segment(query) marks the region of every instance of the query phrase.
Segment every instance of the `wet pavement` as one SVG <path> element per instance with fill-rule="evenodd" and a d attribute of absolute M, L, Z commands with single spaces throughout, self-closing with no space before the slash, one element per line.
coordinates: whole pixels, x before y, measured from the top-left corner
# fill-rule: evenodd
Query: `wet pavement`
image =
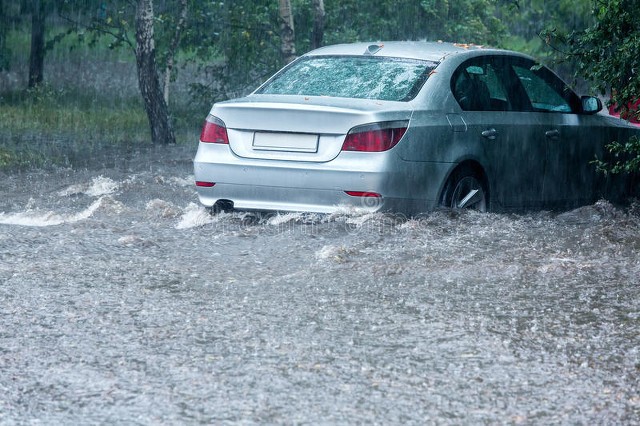
<path fill-rule="evenodd" d="M 352 423 L 401 424 L 640 424 L 640 206 L 615 207 L 604 201 L 569 212 L 508 215 L 439 211 L 416 218 L 346 211 L 331 215 L 291 214 L 269 216 L 241 213 L 211 215 L 197 203 L 191 168 L 192 146 L 146 150 L 115 162 L 115 167 L 37 171 L 1 176 L 0 189 L 0 424 Z"/>

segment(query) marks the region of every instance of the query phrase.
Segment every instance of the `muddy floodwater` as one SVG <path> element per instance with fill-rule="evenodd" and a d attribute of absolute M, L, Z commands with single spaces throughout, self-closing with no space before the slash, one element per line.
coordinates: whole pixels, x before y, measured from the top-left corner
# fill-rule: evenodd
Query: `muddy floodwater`
<path fill-rule="evenodd" d="M 190 161 L 196 147 L 143 150 L 106 166 L 4 174 L 0 181 L 0 424 L 223 424 L 227 423 L 348 424 L 640 424 L 640 205 L 617 207 L 604 201 L 569 212 L 544 212 L 510 215 L 441 211 L 414 218 L 346 211 L 330 215 L 297 214 L 261 215 L 228 212 L 213 217 L 197 203 Z"/>

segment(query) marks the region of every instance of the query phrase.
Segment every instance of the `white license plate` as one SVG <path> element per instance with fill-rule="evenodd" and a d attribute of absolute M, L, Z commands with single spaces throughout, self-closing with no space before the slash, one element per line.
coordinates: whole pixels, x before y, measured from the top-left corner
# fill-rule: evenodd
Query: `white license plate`
<path fill-rule="evenodd" d="M 260 150 L 302 152 L 315 153 L 318 149 L 318 135 L 309 134 L 289 133 L 263 132 L 255 132 L 253 142 L 253 150 Z"/>

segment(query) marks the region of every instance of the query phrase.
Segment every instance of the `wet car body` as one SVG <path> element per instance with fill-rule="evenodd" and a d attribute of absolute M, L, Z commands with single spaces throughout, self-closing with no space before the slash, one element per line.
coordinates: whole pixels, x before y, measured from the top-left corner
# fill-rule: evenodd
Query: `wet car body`
<path fill-rule="evenodd" d="M 395 42 L 380 44 L 360 43 L 325 47 L 306 54 L 275 75 L 248 97 L 214 104 L 205 124 L 194 162 L 195 177 L 200 201 L 207 206 L 253 210 L 331 212 L 347 207 L 417 213 L 443 206 L 495 211 L 550 207 L 568 207 L 595 201 L 611 189 L 590 163 L 596 156 L 603 158 L 607 142 L 624 140 L 639 131 L 621 120 L 597 113 L 603 108 L 596 98 L 576 96 L 558 77 L 526 55 L 507 51 L 443 43 L 417 42 Z M 374 85 L 370 92 L 354 94 L 327 95 L 332 88 L 307 87 L 304 73 L 317 60 L 352 62 L 360 66 L 371 60 L 401 62 L 415 82 L 395 99 Z M 393 93 L 393 83 L 403 85 L 396 72 L 395 80 L 379 83 Z M 350 77 L 338 66 L 335 86 Z M 378 138 L 388 138 L 384 147 L 374 147 Z M 366 75 L 353 84 L 368 84 Z"/>

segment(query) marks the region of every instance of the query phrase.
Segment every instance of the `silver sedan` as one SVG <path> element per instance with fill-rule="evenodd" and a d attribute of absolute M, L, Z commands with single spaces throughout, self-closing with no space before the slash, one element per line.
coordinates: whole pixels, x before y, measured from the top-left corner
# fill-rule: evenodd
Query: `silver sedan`
<path fill-rule="evenodd" d="M 219 209 L 332 212 L 342 209 L 391 210 L 415 213 L 431 210 L 439 206 L 501 211 L 515 209 L 567 207 L 592 202 L 609 193 L 625 191 L 624 183 L 612 183 L 597 174 L 592 159 L 606 155 L 605 145 L 613 140 L 623 141 L 640 130 L 617 118 L 601 115 L 602 104 L 596 97 L 580 97 L 548 69 L 524 54 L 475 46 L 426 42 L 390 42 L 373 44 L 363 43 L 329 46 L 305 54 L 287 66 L 246 97 L 215 104 L 206 119 L 194 161 L 195 177 L 199 198 L 202 204 Z"/>

